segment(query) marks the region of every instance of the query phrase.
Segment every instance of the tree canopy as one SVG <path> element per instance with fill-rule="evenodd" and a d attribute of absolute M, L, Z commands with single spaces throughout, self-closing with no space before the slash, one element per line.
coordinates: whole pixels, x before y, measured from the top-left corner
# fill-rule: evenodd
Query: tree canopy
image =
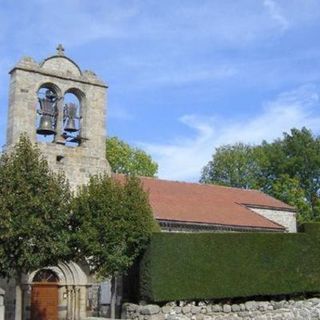
<path fill-rule="evenodd" d="M 251 146 L 240 143 L 232 145 L 225 145 L 217 148 L 213 156 L 213 158 L 202 170 L 201 182 L 221 184 L 222 185 L 243 188 L 254 188 L 256 184 L 256 179 L 258 167 L 256 161 L 256 155 L 253 148 Z"/>
<path fill-rule="evenodd" d="M 305 128 L 300 129 L 291 129 L 290 133 L 284 133 L 282 138 L 269 143 L 265 141 L 260 145 L 255 146 L 238 143 L 233 145 L 227 145 L 217 148 L 210 162 L 203 168 L 200 182 L 212 183 L 243 188 L 250 188 L 259 189 L 281 200 L 297 207 L 299 214 L 299 219 L 309 221 L 320 221 L 320 202 L 319 198 L 320 182 L 320 138 L 313 135 L 311 131 Z"/>
<path fill-rule="evenodd" d="M 18 277 L 22 274 L 39 268 L 58 263 L 59 260 L 65 260 L 69 255 L 69 233 L 68 228 L 69 208 L 71 197 L 68 184 L 63 175 L 50 172 L 47 162 L 41 155 L 39 150 L 31 144 L 27 136 L 22 136 L 16 146 L 11 152 L 1 155 L 0 162 L 0 251 L 0 274 L 4 277 Z"/>
<path fill-rule="evenodd" d="M 127 178 L 124 177 L 124 181 L 118 181 L 106 176 L 93 176 L 88 185 L 83 186 L 76 198 L 74 199 L 73 212 L 73 226 L 74 234 L 81 255 L 86 257 L 92 271 L 93 271 L 103 278 L 117 275 L 118 273 L 126 271 L 133 263 L 136 258 L 147 243 L 152 232 L 158 229 L 152 214 L 147 195 L 141 188 L 139 179 L 131 176 Z"/>
<path fill-rule="evenodd" d="M 97 176 L 91 177 L 89 184 L 82 187 L 76 195 L 72 195 L 68 184 L 63 174 L 56 174 L 50 170 L 47 162 L 37 147 L 32 145 L 29 139 L 23 135 L 11 151 L 0 156 L 0 277 L 18 277 L 24 273 L 72 259 L 82 259 L 86 258 L 93 272 L 97 272 L 102 277 L 112 276 L 127 269 L 143 248 L 153 231 L 157 230 L 157 224 L 153 218 L 147 194 L 142 190 L 139 179 L 132 176 L 128 178 L 123 177 L 123 181 L 116 181 L 112 178 L 104 176 Z"/>
<path fill-rule="evenodd" d="M 152 160 L 151 156 L 144 151 L 138 148 L 132 147 L 128 144 L 116 137 L 112 137 L 106 139 L 106 155 L 108 162 L 109 162 L 113 172 L 118 173 L 153 177 L 157 174 L 158 168 L 158 164 Z"/>

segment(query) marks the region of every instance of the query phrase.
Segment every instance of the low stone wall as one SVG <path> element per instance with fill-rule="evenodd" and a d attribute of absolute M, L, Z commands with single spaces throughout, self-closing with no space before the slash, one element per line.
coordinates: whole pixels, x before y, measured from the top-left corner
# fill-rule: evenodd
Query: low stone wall
<path fill-rule="evenodd" d="M 260 301 L 248 301 L 244 303 L 236 304 L 214 304 L 206 302 L 192 303 L 179 302 L 178 304 L 174 303 L 169 303 L 161 307 L 157 305 L 139 305 L 128 303 L 124 304 L 122 310 L 122 319 L 142 320 L 219 320 L 225 319 L 232 320 L 242 319 L 249 320 L 253 319 L 258 320 L 280 320 L 284 319 L 305 320 L 309 320 L 320 319 L 320 298 L 312 298 L 304 300 Z"/>

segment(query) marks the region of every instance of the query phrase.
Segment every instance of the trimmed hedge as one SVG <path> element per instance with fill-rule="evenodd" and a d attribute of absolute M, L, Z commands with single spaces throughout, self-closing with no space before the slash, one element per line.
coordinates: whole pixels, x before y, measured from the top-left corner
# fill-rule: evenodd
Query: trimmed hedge
<path fill-rule="evenodd" d="M 287 294 L 320 292 L 320 224 L 307 224 L 302 228 L 304 232 L 295 233 L 158 233 L 153 235 L 149 246 L 140 262 L 140 297 L 148 301 L 159 302 L 179 300 L 191 300 L 214 299 Z"/>

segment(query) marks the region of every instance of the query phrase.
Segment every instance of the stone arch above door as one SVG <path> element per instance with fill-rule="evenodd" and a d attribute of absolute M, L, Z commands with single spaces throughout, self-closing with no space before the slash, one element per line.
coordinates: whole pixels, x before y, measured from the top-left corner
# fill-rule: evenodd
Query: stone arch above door
<path fill-rule="evenodd" d="M 73 262 L 63 263 L 63 262 L 58 264 L 58 266 L 50 266 L 43 268 L 46 269 L 51 270 L 58 276 L 59 280 L 59 285 L 62 286 L 67 285 L 86 286 L 88 283 L 88 278 L 86 274 L 83 270 L 77 263 Z M 32 284 L 34 277 L 41 269 L 37 269 L 26 276 L 24 283 L 27 284 Z"/>

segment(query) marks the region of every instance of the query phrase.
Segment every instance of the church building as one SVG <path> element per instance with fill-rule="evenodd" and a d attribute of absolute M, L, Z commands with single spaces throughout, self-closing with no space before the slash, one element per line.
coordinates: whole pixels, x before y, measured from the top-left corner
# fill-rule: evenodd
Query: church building
<path fill-rule="evenodd" d="M 59 45 L 56 54 L 45 59 L 40 64 L 28 56 L 23 58 L 10 70 L 10 84 L 6 150 L 12 149 L 22 133 L 26 133 L 33 143 L 37 144 L 47 159 L 50 167 L 55 171 L 63 171 L 74 190 L 80 185 L 86 184 L 91 176 L 105 172 L 111 175 L 111 170 L 106 158 L 106 133 L 105 124 L 108 86 L 94 72 L 81 69 L 74 61 L 65 55 L 63 46 Z M 164 232 L 296 232 L 296 213 L 294 208 L 259 191 L 238 189 L 219 186 L 161 180 L 154 178 L 140 177 L 144 190 L 149 193 L 150 202 L 154 215 Z M 77 320 L 100 314 L 103 307 L 108 305 L 109 284 L 98 285 L 87 268 L 74 262 L 70 262 L 35 270 L 23 278 L 23 301 L 15 301 L 14 282 L 1 281 L 0 285 L 6 292 L 5 298 L 6 320 L 15 319 L 15 311 L 26 320 L 34 317 L 36 305 L 47 310 L 48 319 L 68 319 Z M 123 179 L 122 175 L 113 175 L 114 179 Z"/>

